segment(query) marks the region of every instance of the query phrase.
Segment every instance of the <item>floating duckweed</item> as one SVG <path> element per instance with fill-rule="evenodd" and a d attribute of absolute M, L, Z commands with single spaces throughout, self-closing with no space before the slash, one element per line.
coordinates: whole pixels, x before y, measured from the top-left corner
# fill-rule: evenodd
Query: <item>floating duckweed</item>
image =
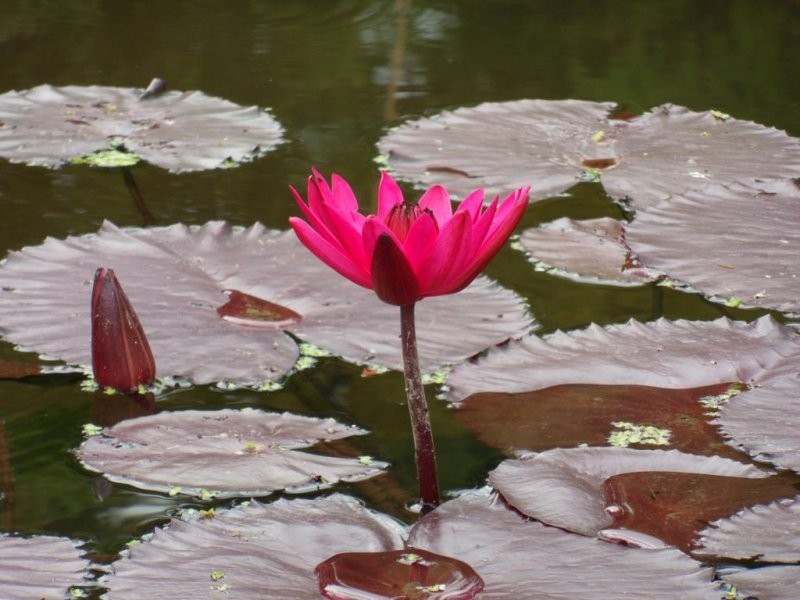
<path fill-rule="evenodd" d="M 247 453 L 252 454 L 256 452 L 257 448 L 257 447 L 256 443 L 252 441 L 249 441 L 245 443 L 244 447 L 244 451 Z"/>
<path fill-rule="evenodd" d="M 668 445 L 671 435 L 669 430 L 650 425 L 643 425 L 620 421 L 616 421 L 611 423 L 617 430 L 611 432 L 608 438 L 608 443 L 613 446 L 625 448 L 633 444 L 646 445 Z"/>
<path fill-rule="evenodd" d="M 583 171 L 579 179 L 584 182 L 597 183 L 601 181 L 601 170 L 596 168 L 588 167 L 583 169 Z"/>
<path fill-rule="evenodd" d="M 172 497 L 176 496 L 181 493 L 182 489 L 180 486 L 173 486 L 175 487 L 171 487 L 168 491 L 168 495 Z"/>
<path fill-rule="evenodd" d="M 69 161 L 76 165 L 84 165 L 107 168 L 122 167 L 129 167 L 135 165 L 142 160 L 138 155 L 116 149 L 107 149 L 83 156 L 74 158 Z"/>
<path fill-rule="evenodd" d="M 101 434 L 103 430 L 103 427 L 90 423 L 86 423 L 88 424 L 84 424 L 82 429 L 85 437 L 91 437 L 96 436 Z"/>
<path fill-rule="evenodd" d="M 212 581 L 218 581 L 224 578 L 225 576 L 223 572 L 218 570 L 215 570 L 210 573 L 210 577 Z"/>
<path fill-rule="evenodd" d="M 733 296 L 725 302 L 725 306 L 731 308 L 735 308 L 739 306 L 742 302 L 742 301 L 739 297 Z"/>
<path fill-rule="evenodd" d="M 710 113 L 715 119 L 725 121 L 731 119 L 731 115 L 728 114 L 724 112 L 715 109 L 710 111 Z"/>
<path fill-rule="evenodd" d="M 324 349 L 314 345 L 307 342 L 301 342 L 299 345 L 300 354 L 303 356 L 318 358 L 325 357 L 329 357 L 333 355 L 330 352 Z"/>
<path fill-rule="evenodd" d="M 200 496 L 201 500 L 207 501 L 212 499 L 215 497 L 215 493 L 207 489 L 203 488 L 200 491 Z"/>
<path fill-rule="evenodd" d="M 601 141 L 605 138 L 605 134 L 602 130 L 597 130 L 591 137 L 592 140 L 597 143 Z"/>
<path fill-rule="evenodd" d="M 741 393 L 744 389 L 743 384 L 739 383 L 734 383 L 726 391 L 718 395 L 706 396 L 699 398 L 699 403 L 710 410 L 706 414 L 713 416 L 718 414 L 720 408 L 728 402 L 733 397 Z"/>
<path fill-rule="evenodd" d="M 444 384 L 446 380 L 452 369 L 451 367 L 443 367 L 430 373 L 427 373 L 422 376 L 422 383 L 425 385 L 435 384 L 439 385 Z"/>
<path fill-rule="evenodd" d="M 358 457 L 358 461 L 362 464 L 366 465 L 370 465 L 374 462 L 374 458 L 371 456 L 367 455 L 363 455 Z"/>

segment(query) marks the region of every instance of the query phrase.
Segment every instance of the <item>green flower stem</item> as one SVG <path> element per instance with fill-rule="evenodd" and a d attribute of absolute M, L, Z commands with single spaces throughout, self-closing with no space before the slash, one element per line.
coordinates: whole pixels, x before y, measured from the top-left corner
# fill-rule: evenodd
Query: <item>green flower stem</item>
<path fill-rule="evenodd" d="M 434 444 L 427 403 L 420 373 L 414 317 L 415 303 L 401 306 L 401 335 L 404 364 L 405 386 L 412 429 L 415 451 L 415 460 L 417 472 L 422 514 L 429 512 L 439 505 L 440 501 Z"/>

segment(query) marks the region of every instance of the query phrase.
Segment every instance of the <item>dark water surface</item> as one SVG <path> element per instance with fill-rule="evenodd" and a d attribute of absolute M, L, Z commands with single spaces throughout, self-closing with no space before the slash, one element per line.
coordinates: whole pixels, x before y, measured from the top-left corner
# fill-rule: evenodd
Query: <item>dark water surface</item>
<path fill-rule="evenodd" d="M 311 165 L 346 176 L 360 197 L 373 198 L 377 188 L 376 142 L 386 128 L 405 119 L 479 102 L 534 98 L 615 101 L 634 113 L 668 101 L 698 110 L 714 109 L 800 134 L 800 4 L 791 1 L 723 0 L 646 2 L 445 0 L 421 2 L 305 0 L 124 2 L 93 0 L 2 0 L 0 14 L 0 91 L 26 89 L 42 83 L 144 87 L 153 76 L 163 77 L 174 91 L 195 89 L 242 104 L 268 106 L 286 129 L 286 142 L 268 156 L 236 169 L 177 175 L 146 165 L 135 167 L 136 176 L 159 225 L 222 219 L 244 226 L 257 220 L 279 229 L 296 210 L 286 186 L 303 186 Z M 105 420 L 92 396 L 80 390 L 78 378 L 52 377 L 20 382 L 0 381 L 0 459 L 4 497 L 0 502 L 0 530 L 67 535 L 87 540 L 92 553 L 115 553 L 131 538 L 145 533 L 187 502 L 114 485 L 109 489 L 78 466 L 69 451 L 81 442 L 81 425 Z M 280 393 L 224 392 L 207 387 L 173 392 L 159 401 L 161 409 L 250 406 L 336 417 L 379 433 L 351 442 L 363 452 L 393 463 L 392 475 L 400 486 L 371 504 L 402 516 L 402 503 L 416 492 L 401 375 L 391 374 L 363 379 L 359 368 L 327 358 L 314 369 L 298 375 Z M 55 171 L 0 162 L 0 167 L 0 253 L 41 242 L 46 237 L 94 232 L 105 218 L 123 227 L 142 224 L 118 173 L 75 166 Z M 533 272 L 522 256 L 506 249 L 488 273 L 526 296 L 543 332 L 637 318 L 717 318 L 723 309 L 697 296 L 645 286 L 631 289 L 584 285 Z M 463 430 L 440 401 L 432 405 L 444 489 L 478 486 L 500 457 Z M 620 214 L 595 185 L 582 185 L 572 197 L 541 202 L 530 209 L 525 226 L 562 216 L 589 217 Z M 0 342 L 0 358 L 20 357 L 9 344 Z M 734 316 L 750 319 L 761 313 L 738 311 Z M 341 486 L 341 490 L 363 495 L 361 488 Z M 406 9 L 407 19 L 397 17 L 396 5 Z"/>

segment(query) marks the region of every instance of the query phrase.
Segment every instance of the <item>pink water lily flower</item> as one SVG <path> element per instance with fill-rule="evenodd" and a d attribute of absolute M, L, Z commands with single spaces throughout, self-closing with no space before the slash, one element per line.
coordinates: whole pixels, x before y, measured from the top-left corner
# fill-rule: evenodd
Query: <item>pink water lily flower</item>
<path fill-rule="evenodd" d="M 345 277 L 366 288 L 374 290 L 380 299 L 391 304 L 403 306 L 412 304 L 425 297 L 454 293 L 463 289 L 477 276 L 500 249 L 520 220 L 528 204 L 528 187 L 517 189 L 501 202 L 496 198 L 484 209 L 484 189 L 477 189 L 467 196 L 454 213 L 448 192 L 438 184 L 428 189 L 415 204 L 406 203 L 398 185 L 388 173 L 382 172 L 379 186 L 377 214 L 364 216 L 359 210 L 356 198 L 347 181 L 333 173 L 330 184 L 314 169 L 308 181 L 307 204 L 294 188 L 290 188 L 307 221 L 296 217 L 290 218 L 290 223 L 301 242 L 321 260 Z"/>

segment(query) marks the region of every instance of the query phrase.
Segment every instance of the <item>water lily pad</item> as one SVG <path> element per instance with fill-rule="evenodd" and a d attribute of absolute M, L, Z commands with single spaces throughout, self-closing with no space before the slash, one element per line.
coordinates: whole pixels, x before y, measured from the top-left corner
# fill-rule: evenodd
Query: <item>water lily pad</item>
<path fill-rule="evenodd" d="M 519 450 L 541 451 L 556 447 L 572 447 L 585 444 L 598 446 L 608 444 L 624 447 L 657 447 L 661 449 L 675 448 L 689 453 L 741 457 L 741 453 L 726 444 L 707 414 L 708 408 L 699 400 L 721 394 L 730 389 L 726 383 L 686 390 L 626 385 L 580 385 L 560 385 L 529 392 L 509 393 L 487 392 L 474 394 L 461 403 L 455 414 L 483 443 L 506 451 Z"/>
<path fill-rule="evenodd" d="M 224 99 L 208 96 L 198 91 L 186 92 L 171 91 L 143 99 L 141 89 L 95 86 L 63 86 L 41 85 L 28 90 L 8 92 L 0 96 L 0 156 L 12 161 L 55 168 L 71 161 L 102 166 L 128 166 L 141 159 L 174 172 L 182 172 L 227 167 L 253 159 L 271 150 L 281 142 L 283 129 L 273 117 L 258 107 L 244 107 Z"/>
<path fill-rule="evenodd" d="M 720 556 L 745 560 L 757 560 L 773 562 L 800 563 L 800 497 L 747 508 L 729 518 L 714 521 L 701 532 L 697 550 L 698 554 Z"/>
<path fill-rule="evenodd" d="M 640 450 L 609 447 L 584 447 L 580 448 L 556 449 L 502 462 L 489 476 L 489 483 L 497 489 L 510 504 L 525 514 L 548 524 L 588 536 L 603 536 L 602 531 L 611 528 L 617 529 L 609 536 L 617 540 L 623 535 L 615 525 L 614 515 L 623 510 L 613 502 L 607 502 L 603 489 L 603 482 L 615 475 L 637 472 L 671 472 L 705 474 L 727 477 L 766 478 L 770 474 L 754 467 L 719 457 L 706 457 L 688 454 L 675 450 Z M 637 535 L 633 534 L 628 542 L 635 543 Z M 729 514 L 742 506 L 734 505 Z"/>
<path fill-rule="evenodd" d="M 480 599 L 534 598 L 544 600 L 583 599 L 591 589 L 590 597 L 594 599 L 644 598 L 659 597 L 718 600 L 720 595 L 715 585 L 710 582 L 710 571 L 677 550 L 665 549 L 645 551 L 575 535 L 525 519 L 483 491 L 476 491 L 461 496 L 444 504 L 424 518 L 412 528 L 408 543 L 442 554 L 456 557 L 473 566 L 486 584 Z"/>
<path fill-rule="evenodd" d="M 674 194 L 707 182 L 725 183 L 745 177 L 795 177 L 800 175 L 800 141 L 776 129 L 720 115 L 717 111 L 696 112 L 667 103 L 629 120 L 612 119 L 614 104 L 568 100 L 520 100 L 458 109 L 409 122 L 394 129 L 380 140 L 378 148 L 398 177 L 426 186 L 436 183 L 444 184 L 451 192 L 463 196 L 476 187 L 485 187 L 491 194 L 505 195 L 518 186 L 532 185 L 531 199 L 542 199 L 562 192 L 584 178 L 599 180 L 612 198 L 631 198 L 638 210 Z"/>
<path fill-rule="evenodd" d="M 641 532 L 688 552 L 692 552 L 700 530 L 704 529 L 710 521 L 731 515 L 741 507 L 754 505 L 780 498 L 795 497 L 800 480 L 796 476 L 776 476 L 755 480 L 742 477 L 733 477 L 699 473 L 640 472 L 617 474 L 604 481 L 603 488 L 607 511 L 615 518 L 611 529 Z"/>
<path fill-rule="evenodd" d="M 313 571 L 316 564 L 339 552 L 382 551 L 402 548 L 405 528 L 390 518 L 371 512 L 355 499 L 337 494 L 318 500 L 279 500 L 267 506 L 253 501 L 248 506 L 217 513 L 214 517 L 189 521 L 173 519 L 166 529 L 157 529 L 151 539 L 131 547 L 126 556 L 114 564 L 113 572 L 105 579 L 108 600 L 172 600 L 176 598 L 206 598 L 218 596 L 233 600 L 285 600 L 289 598 L 319 598 L 318 584 Z"/>
<path fill-rule="evenodd" d="M 329 440 L 364 434 L 364 430 L 339 424 L 333 419 L 318 419 L 285 413 L 275 414 L 252 409 L 236 410 L 227 409 L 218 411 L 196 411 L 166 412 L 124 421 L 87 439 L 76 452 L 85 468 L 103 473 L 109 480 L 172 495 L 183 494 L 204 497 L 263 496 L 280 489 L 296 492 L 324 489 L 341 480 L 356 481 L 377 475 L 387 464 L 379 461 L 361 462 L 357 459 L 341 458 L 294 451 L 312 445 L 320 439 Z"/>
<path fill-rule="evenodd" d="M 335 600 L 357 600 L 367 597 L 371 600 L 392 600 L 403 599 L 426 600 L 471 600 L 484 589 L 483 581 L 469 565 L 459 560 L 416 548 L 407 548 L 403 550 L 370 553 L 366 552 L 344 553 L 335 555 L 319 564 L 315 569 L 323 597 Z"/>
<path fill-rule="evenodd" d="M 8 360 L 4 359 L 0 359 L 0 379 L 20 379 L 41 374 L 41 365 L 34 363 Z"/>
<path fill-rule="evenodd" d="M 800 340 L 795 332 L 766 316 L 751 323 L 736 322 L 723 318 L 710 322 L 658 320 L 650 323 L 642 323 L 632 320 L 625 324 L 602 327 L 594 325 L 582 330 L 556 333 L 542 338 L 531 336 L 492 350 L 476 364 L 456 366 L 448 379 L 448 399 L 456 403 L 478 391 L 525 392 L 562 384 L 646 385 L 655 387 L 683 389 L 728 382 L 759 383 L 788 356 L 800 356 Z"/>
<path fill-rule="evenodd" d="M 389 132 L 378 143 L 378 152 L 388 157 L 388 163 L 394 175 L 425 187 L 441 183 L 452 193 L 462 198 L 475 188 L 486 187 L 489 201 L 493 195 L 505 196 L 516 188 L 531 185 L 530 197 L 532 201 L 559 194 L 579 181 L 586 146 L 593 147 L 592 135 L 603 125 L 614 104 L 573 100 L 523 100 L 503 103 L 486 103 L 470 108 L 462 108 L 402 124 Z"/>
<path fill-rule="evenodd" d="M 619 220 L 607 218 L 578 221 L 567 218 L 562 218 L 522 232 L 519 241 L 522 248 L 529 254 L 537 269 L 579 280 L 588 283 L 608 283 L 636 285 L 655 280 L 658 275 L 642 267 L 632 259 L 623 237 L 623 225 Z"/>
<path fill-rule="evenodd" d="M 47 240 L 41 245 L 12 252 L 0 266 L 0 328 L 6 338 L 23 347 L 75 364 L 90 363 L 90 313 L 91 279 L 98 266 L 113 268 L 140 320 L 152 348 L 159 377 L 179 375 L 199 384 L 225 380 L 248 382 L 280 379 L 289 371 L 299 355 L 297 345 L 283 330 L 352 361 L 402 368 L 399 334 L 399 310 L 378 300 L 373 293 L 346 281 L 307 252 L 290 232 L 271 231 L 258 224 L 245 229 L 214 221 L 203 226 L 175 226 L 124 230 L 106 222 L 97 234 Z M 420 360 L 425 371 L 466 359 L 488 347 L 522 335 L 533 324 L 522 298 L 481 276 L 460 294 L 422 300 L 417 311 Z M 253 299 L 279 306 L 277 321 L 264 320 L 263 306 Z M 243 299 L 237 310 L 231 309 L 231 299 Z M 260 318 L 253 320 L 254 301 Z"/>
<path fill-rule="evenodd" d="M 800 243 L 800 183 L 791 180 L 751 181 L 726 185 L 713 184 L 677 195 L 647 210 L 626 227 L 626 239 L 642 263 L 692 287 L 707 295 L 729 302 L 733 299 L 747 305 L 758 306 L 784 311 L 800 312 L 800 268 L 796 262 Z"/>
<path fill-rule="evenodd" d="M 281 500 L 269 505 L 253 504 L 189 522 L 173 519 L 167 528 L 156 530 L 151 538 L 130 548 L 105 579 L 108 600 L 198 598 L 220 595 L 231 600 L 306 598 L 320 597 L 313 568 L 325 559 L 344 552 L 384 552 L 403 549 L 406 530 L 395 521 L 365 509 L 358 501 L 338 494 L 315 500 Z M 527 520 L 497 501 L 484 489 L 450 500 L 423 518 L 409 531 L 408 546 L 467 562 L 486 583 L 480 598 L 526 598 L 533 592 L 538 600 L 578 598 L 591 586 L 592 598 L 614 600 L 622 596 L 647 598 L 655 590 L 669 590 L 671 598 L 718 600 L 720 594 L 708 569 L 676 550 L 641 551 L 577 536 Z"/>
<path fill-rule="evenodd" d="M 0 596 L 5 600 L 29 600 L 33 598 L 45 600 L 60 600 L 67 596 L 71 587 L 83 585 L 88 577 L 89 563 L 76 543 L 69 539 L 51 536 L 22 537 L 5 535 L 0 535 Z"/>
<path fill-rule="evenodd" d="M 800 378 L 800 355 L 787 353 L 786 358 L 769 370 L 765 376 L 758 379 L 758 385 L 720 408 L 720 412 L 715 421 L 725 435 L 737 446 L 747 451 L 757 460 L 768 462 L 800 473 L 800 432 L 796 426 L 800 415 L 800 394 L 797 389 Z"/>

